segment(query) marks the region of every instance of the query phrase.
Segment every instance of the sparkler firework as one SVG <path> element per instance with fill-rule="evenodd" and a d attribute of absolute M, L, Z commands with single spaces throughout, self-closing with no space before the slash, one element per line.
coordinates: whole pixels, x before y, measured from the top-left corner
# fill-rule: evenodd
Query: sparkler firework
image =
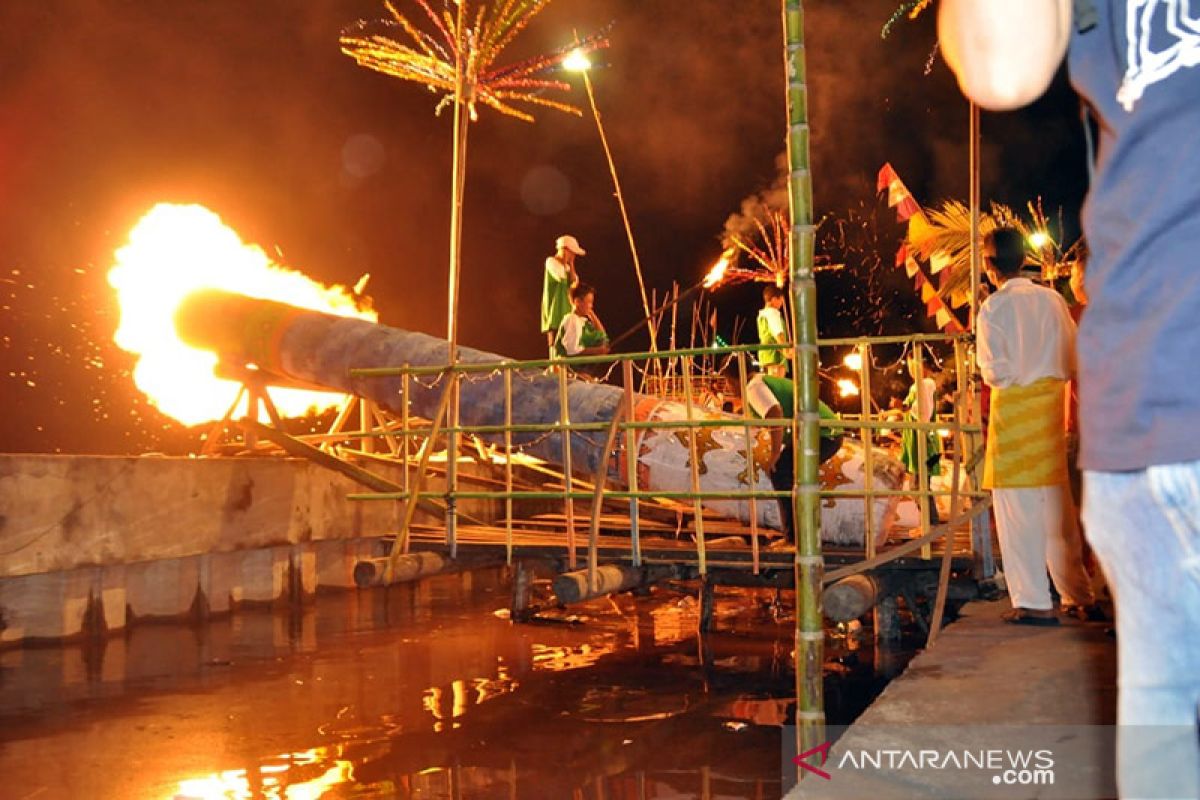
<path fill-rule="evenodd" d="M 422 30 L 390 2 L 384 2 L 392 20 L 360 21 L 343 30 L 340 40 L 342 51 L 362 66 L 401 79 L 416 82 L 441 95 L 437 111 L 454 102 L 459 64 L 462 68 L 463 101 L 472 120 L 476 120 L 479 102 L 503 114 L 532 123 L 534 116 L 514 104 L 528 104 L 580 115 L 582 110 L 568 103 L 542 96 L 548 90 L 568 91 L 570 84 L 547 76 L 574 51 L 589 52 L 609 46 L 602 33 L 569 43 L 550 53 L 535 56 L 506 66 L 494 65 L 503 50 L 551 0 L 506 0 L 472 9 L 469 0 L 460 0 L 462 5 L 445 0 L 440 15 L 427 0 L 413 0 L 433 30 Z"/>

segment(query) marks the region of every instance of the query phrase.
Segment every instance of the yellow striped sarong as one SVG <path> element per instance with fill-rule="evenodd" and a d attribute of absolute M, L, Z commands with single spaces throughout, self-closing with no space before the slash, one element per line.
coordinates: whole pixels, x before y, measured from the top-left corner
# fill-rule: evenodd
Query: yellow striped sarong
<path fill-rule="evenodd" d="M 1065 484 L 1067 480 L 1065 433 L 1065 397 L 1066 381 L 1054 378 L 1042 378 L 1029 385 L 992 389 L 983 482 L 984 488 L 1024 488 Z"/>

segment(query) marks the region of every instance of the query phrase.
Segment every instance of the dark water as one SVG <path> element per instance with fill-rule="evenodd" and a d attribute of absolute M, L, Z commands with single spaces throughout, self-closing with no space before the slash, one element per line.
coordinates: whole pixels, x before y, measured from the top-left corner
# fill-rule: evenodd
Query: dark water
<path fill-rule="evenodd" d="M 772 593 L 729 590 L 717 597 L 718 630 L 698 643 L 695 598 L 666 589 L 645 597 L 597 601 L 557 614 L 555 621 L 515 625 L 507 621 L 508 583 L 499 570 L 447 576 L 391 589 L 327 595 L 302 612 L 247 611 L 203 626 L 143 625 L 98 647 L 26 649 L 0 653 L 0 797 L 9 798 L 579 798 L 779 798 L 781 791 L 780 742 L 793 713 L 792 621 L 769 607 Z M 831 636 L 826 678 L 829 723 L 849 722 L 885 683 L 871 663 L 870 648 L 853 637 Z"/>

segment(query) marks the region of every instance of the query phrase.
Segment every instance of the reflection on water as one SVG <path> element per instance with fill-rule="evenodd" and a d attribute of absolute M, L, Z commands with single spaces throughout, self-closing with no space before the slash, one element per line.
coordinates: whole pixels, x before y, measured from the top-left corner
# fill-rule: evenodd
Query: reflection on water
<path fill-rule="evenodd" d="M 169 796 L 174 800 L 236 800 L 258 798 L 270 798 L 274 800 L 312 800 L 331 796 L 332 791 L 353 782 L 353 764 L 349 761 L 330 757 L 329 748 L 315 748 L 307 751 L 279 756 L 277 761 L 263 763 L 254 774 L 243 770 L 234 770 L 181 780 L 175 794 Z"/>
<path fill-rule="evenodd" d="M 95 646 L 16 650 L 0 653 L 0 769 L 5 777 L 4 797 L 301 798 L 639 798 L 772 798 L 780 795 L 780 735 L 794 716 L 791 620 L 775 620 L 769 594 L 728 590 L 718 595 L 718 631 L 698 642 L 696 601 L 674 592 L 596 601 L 542 623 L 514 625 L 495 612 L 509 601 L 506 579 L 498 570 L 440 577 L 419 584 L 321 597 L 318 603 L 292 613 L 246 612 L 201 626 L 146 625 Z M 826 691 L 830 723 L 846 722 L 859 712 L 882 685 L 858 632 L 843 631 L 830 638 Z"/>

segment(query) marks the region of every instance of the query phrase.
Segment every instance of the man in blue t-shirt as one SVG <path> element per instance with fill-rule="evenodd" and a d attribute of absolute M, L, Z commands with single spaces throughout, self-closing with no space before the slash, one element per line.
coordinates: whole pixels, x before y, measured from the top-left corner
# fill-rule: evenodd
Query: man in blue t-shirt
<path fill-rule="evenodd" d="M 1086 532 L 1116 597 L 1119 658 L 1119 778 L 1122 797 L 1200 797 L 1200 746 L 1197 735 L 1200 677 L 1200 392 L 1196 389 L 1194 359 L 1200 345 L 1200 165 L 1195 146 L 1200 130 L 1200 23 L 1189 4 L 1171 0 L 941 0 L 938 40 L 965 93 L 985 108 L 1017 109 L 1043 94 L 1066 55 L 1071 80 L 1099 131 L 1098 158 L 1082 222 L 1091 253 L 1085 281 L 1089 304 L 1078 334 L 1081 454 Z"/>

